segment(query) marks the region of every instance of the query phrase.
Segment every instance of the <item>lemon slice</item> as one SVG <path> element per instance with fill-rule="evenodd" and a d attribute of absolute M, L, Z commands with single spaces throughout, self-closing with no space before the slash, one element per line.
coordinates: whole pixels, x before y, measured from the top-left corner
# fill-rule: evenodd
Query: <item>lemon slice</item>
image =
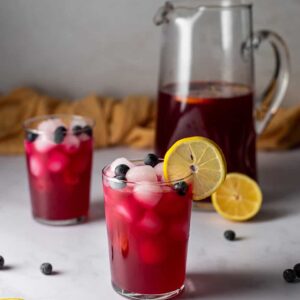
<path fill-rule="evenodd" d="M 237 221 L 244 221 L 248 220 L 252 218 L 257 214 L 261 207 L 262 201 L 262 194 L 260 189 L 258 185 L 254 180 L 247 176 L 239 173 L 228 173 L 224 182 L 217 190 L 212 196 L 212 202 L 214 207 L 219 214 L 225 218 L 230 220 Z"/>
<path fill-rule="evenodd" d="M 201 200 L 206 198 L 214 192 L 224 180 L 226 173 L 226 163 L 221 149 L 212 141 L 203 137 L 196 136 L 179 140 L 165 153 L 163 168 L 165 179 L 171 181 L 186 177 L 193 173 L 193 200 Z"/>

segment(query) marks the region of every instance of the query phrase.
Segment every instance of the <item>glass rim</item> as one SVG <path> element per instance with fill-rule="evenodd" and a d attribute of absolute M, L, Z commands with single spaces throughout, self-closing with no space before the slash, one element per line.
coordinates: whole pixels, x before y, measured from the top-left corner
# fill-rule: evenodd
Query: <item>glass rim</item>
<path fill-rule="evenodd" d="M 42 132 L 44 131 L 33 128 L 30 126 L 32 123 L 44 120 L 56 118 L 69 118 L 88 120 L 89 125 L 93 128 L 94 128 L 96 122 L 95 121 L 95 120 L 89 117 L 81 115 L 71 114 L 65 114 L 61 113 L 63 114 L 49 114 L 36 116 L 25 120 L 22 125 L 23 130 L 38 133 L 44 133 Z"/>
<path fill-rule="evenodd" d="M 192 178 L 193 174 L 192 172 L 188 175 L 184 177 L 172 180 L 160 182 L 152 182 L 148 181 L 136 182 L 126 180 L 122 180 L 112 177 L 108 176 L 105 172 L 110 166 L 112 164 L 109 164 L 102 168 L 102 176 L 108 179 L 113 182 L 123 182 L 128 184 L 139 185 L 146 184 L 162 186 L 168 186 L 173 185 L 178 182 L 187 180 L 188 179 Z M 133 160 L 128 160 L 131 162 L 144 162 L 144 160 L 140 159 L 137 159 Z M 163 162 L 163 158 L 159 158 L 159 162 Z"/>
<path fill-rule="evenodd" d="M 196 0 L 194 4 L 188 5 L 190 4 L 186 1 L 182 0 L 176 0 L 170 3 L 176 8 L 174 9 L 181 8 L 199 8 L 212 9 L 233 8 L 251 8 L 253 5 L 252 1 L 244 0 L 225 0 L 227 1 L 221 0 L 211 0 L 213 1 L 205 0 Z"/>

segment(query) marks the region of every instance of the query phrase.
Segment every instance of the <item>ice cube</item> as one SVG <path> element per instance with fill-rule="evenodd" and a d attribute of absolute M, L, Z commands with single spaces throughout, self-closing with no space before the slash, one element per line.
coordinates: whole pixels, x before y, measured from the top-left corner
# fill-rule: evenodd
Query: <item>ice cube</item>
<path fill-rule="evenodd" d="M 73 153 L 77 152 L 77 151 L 79 147 L 80 143 L 79 139 L 75 136 L 71 134 L 69 134 L 64 138 L 63 145 L 65 146 L 66 152 L 71 153 L 69 154 Z"/>
<path fill-rule="evenodd" d="M 144 232 L 151 234 L 157 234 L 162 230 L 163 224 L 159 217 L 153 212 L 149 211 L 150 212 L 146 212 L 144 216 L 140 222 L 139 223 L 139 228 Z"/>
<path fill-rule="evenodd" d="M 150 165 L 144 165 L 142 166 L 137 166 L 133 167 L 127 172 L 126 177 L 128 181 L 133 182 L 145 182 L 143 181 L 151 182 L 155 182 L 157 181 L 157 177 L 153 167 L 149 166 Z"/>
<path fill-rule="evenodd" d="M 49 119 L 44 121 L 39 124 L 37 128 L 41 133 L 41 134 L 46 136 L 48 139 L 53 140 L 53 135 L 55 131 L 58 127 L 62 126 L 66 127 L 62 120 L 61 120 L 58 118 L 52 118 L 54 119 Z"/>
<path fill-rule="evenodd" d="M 53 153 L 52 153 L 49 159 L 48 166 L 48 168 L 50 171 L 55 173 L 60 172 L 64 170 L 68 163 L 68 157 L 62 153 L 57 151 Z"/>
<path fill-rule="evenodd" d="M 127 203 L 124 203 L 116 205 L 115 210 L 119 216 L 121 216 L 126 222 L 131 223 L 136 220 L 137 215 L 137 211 Z"/>
<path fill-rule="evenodd" d="M 116 208 L 116 212 L 126 220 L 126 221 L 131 222 L 133 221 L 133 219 L 128 208 L 123 205 L 117 205 Z"/>
<path fill-rule="evenodd" d="M 75 118 L 71 121 L 69 131 L 72 134 L 74 134 L 73 129 L 74 127 L 78 127 L 82 129 L 86 126 L 91 126 L 91 125 L 87 123 L 85 119 L 77 118 Z M 92 138 L 88 135 L 89 134 L 84 133 L 80 130 L 79 129 L 77 136 L 80 141 L 86 141 L 90 139 Z"/>
<path fill-rule="evenodd" d="M 85 127 L 87 125 L 88 125 L 84 118 L 75 118 L 77 117 L 73 118 L 70 124 L 70 127 L 71 129 L 76 126 Z"/>
<path fill-rule="evenodd" d="M 108 167 L 105 171 L 105 175 L 109 177 L 114 177 L 115 175 L 114 169 L 113 171 L 111 167 Z M 111 182 L 109 181 L 108 181 L 109 183 Z"/>
<path fill-rule="evenodd" d="M 118 165 L 123 164 L 127 165 L 130 168 L 134 167 L 135 165 L 127 159 L 123 157 L 119 158 L 118 158 L 113 161 L 110 166 L 111 171 L 115 172 L 114 171 L 115 169 Z"/>
<path fill-rule="evenodd" d="M 122 189 L 126 187 L 126 181 L 125 183 L 122 179 L 112 178 L 113 179 L 109 180 L 109 184 L 112 189 L 117 190 Z"/>
<path fill-rule="evenodd" d="M 37 177 L 39 177 L 43 175 L 45 170 L 43 164 L 37 156 L 32 155 L 29 159 L 29 167 L 31 174 Z"/>
<path fill-rule="evenodd" d="M 44 153 L 48 151 L 53 147 L 55 146 L 55 142 L 54 144 L 53 139 L 49 139 L 47 136 L 43 135 L 39 135 L 39 136 L 34 143 L 36 150 L 42 153 Z"/>
<path fill-rule="evenodd" d="M 135 197 L 137 201 L 145 207 L 147 208 L 151 208 L 157 205 L 157 204 L 160 200 L 162 196 L 162 191 L 160 186 L 154 183 L 148 182 L 142 182 L 138 184 L 135 184 L 133 192 Z"/>
<path fill-rule="evenodd" d="M 154 170 L 159 181 L 163 181 L 164 180 L 163 171 L 163 164 L 162 162 L 158 164 L 154 167 Z"/>
<path fill-rule="evenodd" d="M 111 190 L 112 191 L 116 194 L 114 198 L 110 199 L 109 200 L 109 201 L 113 201 L 115 203 L 109 203 L 115 206 L 113 208 L 116 213 L 116 218 L 120 219 L 120 221 L 124 221 L 127 223 L 131 223 L 136 222 L 140 220 L 144 213 L 144 210 L 139 206 L 136 203 L 132 198 L 132 194 L 128 192 L 123 192 L 125 191 L 115 193 L 115 191 Z M 107 197 L 109 197 L 108 194 Z"/>
<path fill-rule="evenodd" d="M 167 254 L 167 247 L 165 239 L 161 238 L 157 238 L 153 239 L 143 240 L 140 245 L 139 249 L 139 253 L 143 262 L 149 264 L 156 264 L 160 263 L 166 258 Z"/>

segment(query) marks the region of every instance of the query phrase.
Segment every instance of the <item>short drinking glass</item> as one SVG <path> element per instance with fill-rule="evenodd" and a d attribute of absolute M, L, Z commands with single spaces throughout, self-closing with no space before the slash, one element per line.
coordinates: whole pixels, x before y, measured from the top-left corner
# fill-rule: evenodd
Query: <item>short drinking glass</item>
<path fill-rule="evenodd" d="M 92 129 L 94 124 L 92 120 L 84 117 L 71 115 L 48 115 L 30 119 L 24 122 L 25 137 L 24 141 L 31 198 L 33 217 L 40 222 L 51 225 L 65 225 L 74 224 L 85 220 L 88 214 L 93 142 Z"/>

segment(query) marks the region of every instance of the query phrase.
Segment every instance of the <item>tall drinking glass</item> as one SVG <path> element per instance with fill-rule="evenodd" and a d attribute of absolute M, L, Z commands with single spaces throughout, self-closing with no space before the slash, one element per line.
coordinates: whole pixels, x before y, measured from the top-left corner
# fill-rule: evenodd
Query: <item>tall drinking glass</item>
<path fill-rule="evenodd" d="M 289 73 L 289 60 L 287 47 L 281 37 L 275 33 L 267 30 L 253 32 L 252 11 L 252 5 L 244 2 L 231 0 L 223 1 L 214 1 L 185 0 L 179 1 L 167 2 L 164 7 L 160 8 L 154 20 L 157 25 L 162 25 L 163 35 L 161 53 L 159 90 L 158 97 L 158 115 L 156 131 L 156 152 L 162 158 L 167 149 L 177 140 L 185 137 L 199 135 L 207 137 L 215 141 L 221 148 L 225 155 L 229 172 L 242 172 L 256 179 L 256 135 L 261 133 L 283 100 L 288 85 Z M 268 86 L 262 96 L 255 95 L 254 76 L 254 50 L 260 47 L 265 42 L 269 43 L 274 52 L 275 64 L 273 76 Z"/>
<path fill-rule="evenodd" d="M 105 204 L 105 211 L 109 248 L 112 286 L 120 294 L 127 297 L 137 299 L 168 299 L 180 293 L 184 289 L 187 249 L 188 244 L 192 193 L 192 176 L 172 182 L 126 182 L 110 176 L 108 171 L 110 166 L 104 168 L 102 173 Z M 173 188 L 174 184 L 183 180 L 188 184 L 188 192 L 180 196 Z M 135 164 L 143 164 L 143 161 L 134 161 Z"/>

